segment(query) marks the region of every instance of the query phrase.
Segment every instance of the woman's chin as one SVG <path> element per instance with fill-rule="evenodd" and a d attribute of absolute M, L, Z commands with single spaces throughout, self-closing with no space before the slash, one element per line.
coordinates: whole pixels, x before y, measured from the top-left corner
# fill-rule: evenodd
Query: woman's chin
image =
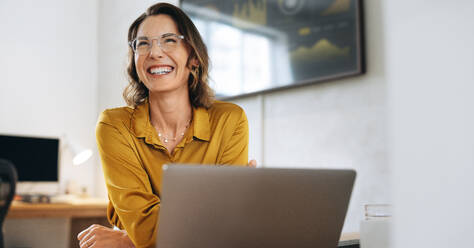
<path fill-rule="evenodd" d="M 163 84 L 159 84 L 161 85 L 153 85 L 152 87 L 148 87 L 150 93 L 155 94 L 159 94 L 175 92 L 181 92 L 179 91 L 187 92 L 187 88 L 179 85 L 173 84 L 167 84 L 169 85 Z"/>

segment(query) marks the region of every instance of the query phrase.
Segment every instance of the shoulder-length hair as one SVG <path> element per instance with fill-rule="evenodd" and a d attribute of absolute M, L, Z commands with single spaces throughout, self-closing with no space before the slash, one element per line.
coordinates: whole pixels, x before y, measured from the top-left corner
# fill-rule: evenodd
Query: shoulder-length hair
<path fill-rule="evenodd" d="M 136 38 L 139 26 L 148 16 L 163 14 L 169 15 L 176 23 L 179 31 L 184 37 L 185 43 L 190 47 L 190 55 L 186 65 L 189 66 L 192 59 L 197 59 L 198 66 L 192 68 L 188 80 L 188 85 L 190 101 L 193 107 L 202 107 L 209 108 L 214 100 L 214 94 L 208 84 L 208 79 L 209 59 L 206 47 L 196 27 L 187 15 L 179 8 L 171 4 L 165 3 L 159 3 L 149 7 L 146 12 L 139 16 L 131 25 L 128 32 L 128 39 L 129 43 Z M 149 92 L 145 85 L 140 80 L 136 68 L 133 49 L 129 47 L 129 57 L 127 69 L 129 83 L 123 92 L 123 98 L 129 106 L 135 107 L 144 102 L 149 95 Z"/>

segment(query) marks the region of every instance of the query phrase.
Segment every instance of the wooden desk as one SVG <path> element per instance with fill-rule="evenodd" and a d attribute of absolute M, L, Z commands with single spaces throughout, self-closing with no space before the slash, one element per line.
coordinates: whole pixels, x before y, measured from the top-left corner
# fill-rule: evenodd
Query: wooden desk
<path fill-rule="evenodd" d="M 108 204 L 106 200 L 83 199 L 79 199 L 70 203 L 41 203 L 35 204 L 31 203 L 15 202 L 10 207 L 7 217 L 8 220 L 19 219 L 43 219 L 54 218 L 56 219 L 61 218 L 70 220 L 69 234 L 64 235 L 68 235 L 68 239 L 69 247 L 79 247 L 77 239 L 77 234 L 81 231 L 93 224 L 98 224 L 111 227 L 106 218 L 107 203 Z"/>
<path fill-rule="evenodd" d="M 358 232 L 353 232 L 351 233 L 342 233 L 340 239 L 338 247 L 345 248 L 359 248 L 360 246 L 359 242 L 360 238 L 360 236 Z"/>
<path fill-rule="evenodd" d="M 71 203 L 35 204 L 18 202 L 14 202 L 11 207 L 7 216 L 7 219 L 22 219 L 45 218 L 64 218 L 71 219 L 69 239 L 69 247 L 79 247 L 78 242 L 76 237 L 78 233 L 93 224 L 99 224 L 111 227 L 106 218 L 107 201 L 84 200 Z M 340 238 L 340 247 L 358 247 L 359 233 L 343 233 Z"/>
<path fill-rule="evenodd" d="M 94 217 L 106 217 L 107 204 L 106 200 L 102 202 L 88 203 L 89 202 L 79 203 L 57 203 L 47 204 L 43 203 L 37 204 L 17 202 L 14 202 L 11 206 L 8 213 L 7 218 L 50 218 L 65 217 L 69 218 Z"/>

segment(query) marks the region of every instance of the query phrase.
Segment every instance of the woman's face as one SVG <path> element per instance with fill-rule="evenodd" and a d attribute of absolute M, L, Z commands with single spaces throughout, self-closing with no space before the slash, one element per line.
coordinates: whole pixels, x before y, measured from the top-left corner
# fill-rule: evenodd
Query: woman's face
<path fill-rule="evenodd" d="M 176 90 L 188 90 L 188 79 L 190 72 L 187 63 L 190 52 L 183 39 L 173 50 L 164 52 L 158 44 L 158 40 L 156 38 L 152 43 L 151 49 L 149 53 L 142 55 L 135 53 L 135 62 L 136 70 L 140 79 L 145 85 L 151 93 L 168 92 Z M 178 31 L 177 25 L 171 17 L 165 14 L 160 14 L 147 17 L 140 25 L 137 32 L 137 38 L 144 37 L 161 37 L 167 34 L 174 34 L 181 35 Z"/>

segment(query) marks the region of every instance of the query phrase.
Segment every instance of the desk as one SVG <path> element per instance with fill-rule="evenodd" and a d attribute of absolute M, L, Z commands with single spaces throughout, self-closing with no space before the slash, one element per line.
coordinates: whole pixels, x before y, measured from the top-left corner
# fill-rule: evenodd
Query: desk
<path fill-rule="evenodd" d="M 10 246 L 32 246 L 31 241 L 36 244 L 34 247 L 44 247 L 38 244 L 43 244 L 49 241 L 55 236 L 61 236 L 57 234 L 53 235 L 48 233 L 42 234 L 40 229 L 46 229 L 47 225 L 55 224 L 61 226 L 48 232 L 55 232 L 60 231 L 64 233 L 61 241 L 62 247 L 79 247 L 76 236 L 80 232 L 92 224 L 100 224 L 106 226 L 110 226 L 106 218 L 107 200 L 85 199 L 80 199 L 69 203 L 57 203 L 47 204 L 43 203 L 37 204 L 18 202 L 14 202 L 10 208 L 7 217 L 6 234 L 7 244 L 10 240 Z M 25 236 L 24 232 L 30 230 L 34 233 L 32 239 L 43 239 L 34 241 L 21 239 L 21 236 Z M 29 224 L 33 226 L 28 229 Z"/>
<path fill-rule="evenodd" d="M 18 219 L 24 220 L 33 219 L 54 219 L 61 218 L 69 220 L 66 228 L 70 230 L 68 235 L 67 232 L 64 233 L 70 237 L 65 241 L 67 245 L 58 245 L 58 247 L 79 247 L 76 237 L 78 233 L 92 224 L 100 224 L 106 226 L 110 226 L 106 218 L 107 201 L 103 200 L 85 200 L 65 204 L 67 203 L 41 204 L 35 204 L 18 202 L 14 202 L 11 207 L 7 216 L 7 220 Z M 340 240 L 339 247 L 358 247 L 359 233 L 342 233 Z M 33 241 L 37 245 L 35 247 L 53 247 L 40 245 L 37 244 L 45 243 L 49 240 Z M 11 234 L 17 232 L 20 236 L 24 236 L 24 232 L 20 230 L 12 230 Z M 14 246 L 27 246 L 34 247 L 32 245 L 18 244 L 8 245 L 7 243 L 7 247 Z M 52 235 L 46 234 L 46 239 Z"/>
<path fill-rule="evenodd" d="M 359 244 L 360 236 L 358 232 L 353 232 L 351 233 L 342 233 L 340 239 L 338 247 L 343 248 L 359 248 Z"/>
<path fill-rule="evenodd" d="M 12 204 L 7 216 L 7 218 L 50 218 L 65 217 L 70 218 L 93 217 L 106 217 L 107 204 L 106 200 L 102 202 L 88 203 L 75 203 L 69 204 L 63 203 L 43 204 L 45 203 L 38 204 L 15 202 Z"/>

